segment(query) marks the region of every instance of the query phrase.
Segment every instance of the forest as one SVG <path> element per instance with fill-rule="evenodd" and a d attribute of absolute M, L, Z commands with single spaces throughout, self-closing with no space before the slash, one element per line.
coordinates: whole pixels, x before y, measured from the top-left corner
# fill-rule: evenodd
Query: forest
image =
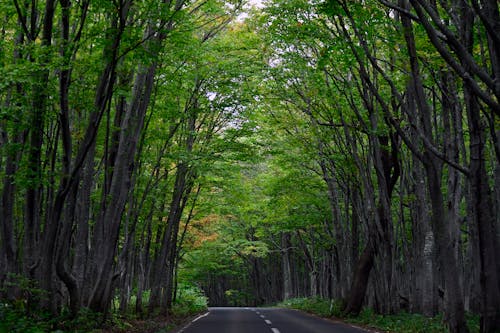
<path fill-rule="evenodd" d="M 190 298 L 212 306 L 262 306 L 299 298 L 319 298 L 339 304 L 341 315 L 355 317 L 367 308 L 382 316 L 404 312 L 431 317 L 440 315 L 448 333 L 500 333 L 500 33 L 500 2 L 494 0 L 269 0 L 261 2 L 238 0 L 8 0 L 0 2 L 0 247 L 0 332 L 51 332 L 89 316 L 103 318 L 130 315 L 140 318 L 174 315 L 176 307 Z M 466 324 L 470 315 L 480 319 L 476 331 Z M 42 328 L 30 331 L 23 323 L 38 322 Z"/>

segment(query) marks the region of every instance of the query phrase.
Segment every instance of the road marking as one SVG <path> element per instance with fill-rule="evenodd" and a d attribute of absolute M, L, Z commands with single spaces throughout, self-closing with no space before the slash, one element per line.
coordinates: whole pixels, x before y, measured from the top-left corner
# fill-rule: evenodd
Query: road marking
<path fill-rule="evenodd" d="M 273 323 L 269 320 L 265 320 L 266 324 L 270 325 Z"/>
<path fill-rule="evenodd" d="M 200 319 L 205 317 L 209 315 L 209 312 L 208 312 L 204 314 L 199 316 L 193 320 L 192 321 L 193 323 Z"/>
<path fill-rule="evenodd" d="M 260 312 L 258 311 L 256 311 L 256 314 L 260 314 Z"/>
<path fill-rule="evenodd" d="M 211 313 L 209 312 L 208 312 L 204 314 L 199 316 L 191 321 L 191 323 L 189 323 L 178 331 L 178 333 L 183 333 L 186 329 L 190 327 L 191 325 L 192 324 L 198 320 L 207 316 Z"/>
<path fill-rule="evenodd" d="M 260 315 L 260 316 L 263 320 L 265 317 L 264 315 Z"/>
<path fill-rule="evenodd" d="M 280 333 L 280 331 L 276 328 L 271 328 L 272 332 L 275 333 Z"/>

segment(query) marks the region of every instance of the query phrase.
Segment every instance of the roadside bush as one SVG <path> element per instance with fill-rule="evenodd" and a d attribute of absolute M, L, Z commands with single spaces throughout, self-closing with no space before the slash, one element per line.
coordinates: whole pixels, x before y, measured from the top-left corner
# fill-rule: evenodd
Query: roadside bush
<path fill-rule="evenodd" d="M 317 298 L 295 298 L 279 303 L 278 306 L 288 308 L 296 309 L 323 317 L 333 317 L 340 318 L 350 323 L 370 327 L 389 332 L 408 333 L 446 333 L 448 331 L 443 322 L 442 316 L 437 316 L 433 318 L 429 318 L 419 314 L 414 314 L 403 312 L 392 315 L 386 315 L 376 314 L 372 309 L 366 308 L 357 317 L 352 317 L 342 318 L 342 302 Z M 471 333 L 479 333 L 479 319 L 477 315 L 467 315 L 467 322 Z"/>
<path fill-rule="evenodd" d="M 371 309 L 364 309 L 358 317 L 350 317 L 346 320 L 351 323 L 365 325 L 391 332 L 412 333 L 444 333 L 448 331 L 444 325 L 440 316 L 429 318 L 419 314 L 412 314 L 404 312 L 392 315 L 383 315 L 377 314 Z"/>
<path fill-rule="evenodd" d="M 338 317 L 341 315 L 342 307 L 342 302 L 338 301 L 330 300 L 315 297 L 313 298 L 298 298 L 290 299 L 278 304 L 278 306 L 300 310 L 317 315 L 323 317 L 331 317 L 333 316 Z"/>
<path fill-rule="evenodd" d="M 174 316 L 184 317 L 196 314 L 206 310 L 207 308 L 207 298 L 201 289 L 194 285 L 188 284 L 179 284 L 177 293 L 177 297 L 173 305 L 172 312 Z"/>

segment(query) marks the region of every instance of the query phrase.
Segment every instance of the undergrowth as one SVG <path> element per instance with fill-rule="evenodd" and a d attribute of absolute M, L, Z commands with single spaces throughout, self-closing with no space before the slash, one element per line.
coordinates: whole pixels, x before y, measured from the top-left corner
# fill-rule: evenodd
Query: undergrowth
<path fill-rule="evenodd" d="M 208 301 L 207 298 L 199 288 L 195 286 L 187 284 L 180 284 L 178 289 L 177 298 L 173 305 L 172 312 L 173 315 L 179 317 L 186 316 L 190 316 L 201 312 L 206 310 Z"/>
<path fill-rule="evenodd" d="M 335 317 L 352 324 L 369 327 L 388 332 L 401 333 L 444 333 L 448 332 L 441 315 L 431 318 L 426 317 L 422 315 L 404 312 L 392 315 L 386 315 L 376 314 L 372 309 L 366 308 L 357 317 L 343 317 L 342 312 L 343 306 L 342 302 L 317 298 L 294 298 L 278 304 L 279 307 L 292 308 L 327 318 Z M 472 315 L 467 315 L 467 322 L 471 333 L 479 333 L 479 320 L 478 316 Z"/>
<path fill-rule="evenodd" d="M 18 300 L 14 302 L 0 302 L 0 333 L 133 333 L 137 332 L 146 333 L 161 333 L 166 332 L 173 327 L 180 324 L 189 317 L 207 310 L 207 300 L 200 289 L 191 285 L 179 285 L 177 297 L 168 316 L 158 316 L 150 318 L 139 318 L 132 310 L 125 314 L 120 314 L 112 311 L 104 320 L 102 315 L 83 308 L 75 318 L 71 317 L 67 311 L 63 310 L 61 314 L 55 317 L 46 312 L 27 310 L 26 301 Z"/>

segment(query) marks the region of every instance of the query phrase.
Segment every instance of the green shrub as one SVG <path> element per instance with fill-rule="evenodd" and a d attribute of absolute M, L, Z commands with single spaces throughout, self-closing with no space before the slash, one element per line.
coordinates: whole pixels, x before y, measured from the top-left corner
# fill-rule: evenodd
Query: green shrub
<path fill-rule="evenodd" d="M 251 294 L 248 293 L 240 290 L 230 289 L 225 291 L 225 296 L 228 303 L 228 305 L 237 307 L 240 306 L 244 306 L 248 304 L 248 299 L 249 299 L 253 298 Z"/>
<path fill-rule="evenodd" d="M 468 313 L 467 315 L 466 313 L 466 319 L 469 330 L 472 333 L 476 333 L 480 332 L 480 316 L 475 314 Z"/>
<path fill-rule="evenodd" d="M 351 323 L 365 325 L 391 332 L 412 333 L 444 333 L 448 331 L 442 322 L 442 318 L 439 316 L 432 318 L 428 318 L 419 314 L 411 314 L 404 312 L 392 315 L 383 315 L 377 314 L 371 309 L 364 309 L 359 316 L 347 318 L 347 321 Z"/>
<path fill-rule="evenodd" d="M 76 317 L 72 318 L 69 313 L 65 312 L 61 315 L 57 324 L 59 328 L 73 332 L 88 332 L 98 327 L 102 324 L 103 319 L 102 314 L 94 312 L 87 308 L 82 308 L 78 313 Z"/>
<path fill-rule="evenodd" d="M 319 316 L 326 317 L 333 317 L 331 316 L 339 317 L 341 313 L 342 309 L 342 302 L 340 301 L 329 300 L 315 297 L 316 298 L 298 298 L 290 299 L 278 304 L 278 306 L 296 309 L 311 313 Z"/>
<path fill-rule="evenodd" d="M 194 285 L 186 284 L 179 284 L 176 301 L 174 303 L 172 308 L 172 312 L 174 316 L 184 317 L 196 314 L 206 310 L 207 308 L 207 297 L 203 293 L 201 289 Z"/>
<path fill-rule="evenodd" d="M 0 333 L 43 333 L 50 330 L 50 324 L 46 315 L 28 316 L 23 306 L 20 306 L 16 301 L 16 304 L 7 304 L 9 303 L 0 304 Z"/>
<path fill-rule="evenodd" d="M 408 333 L 444 333 L 448 332 L 443 322 L 442 316 L 437 316 L 433 318 L 429 318 L 419 314 L 412 314 L 404 312 L 392 315 L 385 315 L 377 314 L 371 309 L 365 308 L 357 317 L 348 317 L 343 319 L 349 323 L 371 327 L 389 332 Z M 277 305 L 281 307 L 297 309 L 323 317 L 333 317 L 342 318 L 342 308 L 343 310 L 342 302 L 317 298 L 296 298 L 282 302 Z M 479 317 L 475 315 L 467 315 L 467 322 L 471 333 L 479 333 Z"/>

